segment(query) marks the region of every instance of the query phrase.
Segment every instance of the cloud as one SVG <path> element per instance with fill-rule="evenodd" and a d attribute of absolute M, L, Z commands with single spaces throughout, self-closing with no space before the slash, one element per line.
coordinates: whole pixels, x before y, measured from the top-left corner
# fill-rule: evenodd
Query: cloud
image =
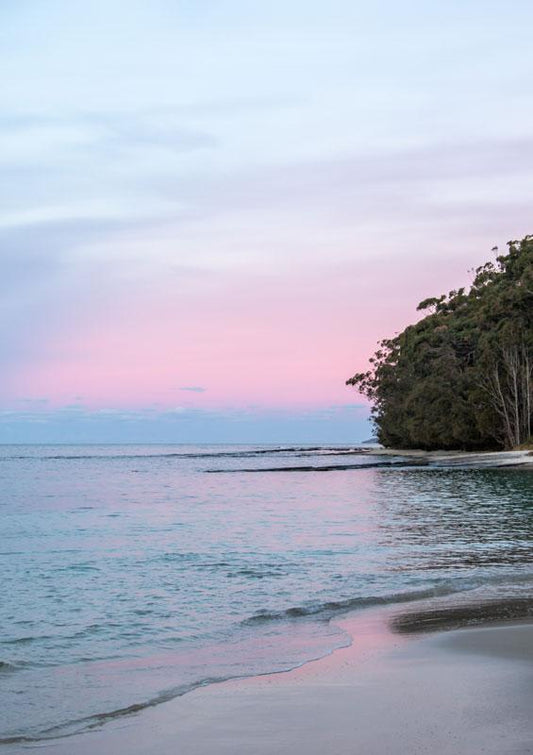
<path fill-rule="evenodd" d="M 459 184 L 465 191 L 479 181 L 483 186 L 483 199 L 500 198 L 495 179 L 518 178 L 530 179 L 533 169 L 533 139 L 519 139 L 479 140 L 475 142 L 437 143 L 416 148 L 382 150 L 373 154 L 345 154 L 339 157 L 300 161 L 267 167 L 243 169 L 221 180 L 214 176 L 211 181 L 196 184 L 192 181 L 188 182 L 188 201 L 217 211 L 246 210 L 275 207 L 293 209 L 308 207 L 336 208 L 353 213 L 372 211 L 381 214 L 393 211 L 404 212 L 406 206 L 421 205 L 425 198 L 419 192 L 426 187 L 441 187 L 445 182 L 456 188 Z M 402 201 L 394 207 L 388 206 L 382 201 L 395 196 Z M 172 182 L 163 182 L 167 189 L 172 189 Z"/>
<path fill-rule="evenodd" d="M 25 406 L 25 411 L 31 408 L 33 409 L 37 409 L 46 407 L 50 402 L 48 398 L 18 398 L 20 399 L 15 399 L 14 404 L 20 404 Z"/>
<path fill-rule="evenodd" d="M 444 288 L 460 285 L 462 272 L 483 261 L 485 250 L 531 231 L 533 144 L 528 128 L 532 113 L 529 95 L 531 6 L 520 0 L 516 14 L 495 3 L 399 4 L 391 0 L 375 5 L 338 0 L 327 13 L 319 0 L 254 4 L 239 0 L 94 2 L 88 10 L 63 0 L 21 2 L 0 9 L 7 33 L 2 56 L 7 75 L 0 126 L 3 173 L 0 226 L 0 338 L 3 396 L 50 395 L 52 406 L 82 392 L 89 406 L 132 403 L 172 406 L 178 390 L 199 394 L 207 390 L 194 382 L 216 371 L 216 378 L 198 403 L 211 404 L 320 400 L 325 408 L 305 422 L 335 422 L 356 409 L 331 407 L 342 395 L 343 382 L 378 336 L 403 325 L 417 301 Z M 78 418 L 84 425 L 107 422 L 110 434 L 119 422 L 162 427 L 167 420 L 129 415 Z M 253 412 L 220 418 L 221 427 L 274 422 L 274 416 Z M 181 428 L 194 417 L 180 411 Z M 286 414 L 276 419 L 291 432 Z M 205 414 L 193 422 L 216 422 Z"/>
<path fill-rule="evenodd" d="M 177 110 L 155 108 L 120 113 L 113 112 L 75 113 L 62 116 L 51 116 L 44 113 L 6 113 L 0 120 L 0 132 L 2 136 L 2 149 L 0 153 L 0 162 L 7 166 L 37 165 L 51 167 L 69 157 L 70 162 L 82 164 L 89 159 L 111 159 L 115 165 L 123 156 L 131 160 L 131 153 L 137 149 L 145 153 L 147 148 L 182 153 L 202 149 L 212 149 L 218 147 L 218 140 L 212 133 L 201 128 L 188 125 L 184 116 Z"/>

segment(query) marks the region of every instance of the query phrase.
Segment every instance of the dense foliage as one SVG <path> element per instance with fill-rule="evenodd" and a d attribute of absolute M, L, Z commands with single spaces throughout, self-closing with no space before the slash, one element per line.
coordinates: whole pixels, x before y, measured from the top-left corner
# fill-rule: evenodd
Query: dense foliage
<path fill-rule="evenodd" d="M 439 297 L 424 300 L 417 309 L 430 312 L 425 317 L 393 338 L 382 341 L 370 362 L 372 366 L 368 372 L 356 374 L 346 382 L 371 400 L 379 441 L 385 445 L 399 448 L 446 449 L 489 449 L 512 448 L 531 440 L 533 390 L 533 236 L 527 236 L 521 241 L 508 242 L 508 253 L 476 269 L 470 290 L 460 289 Z"/>

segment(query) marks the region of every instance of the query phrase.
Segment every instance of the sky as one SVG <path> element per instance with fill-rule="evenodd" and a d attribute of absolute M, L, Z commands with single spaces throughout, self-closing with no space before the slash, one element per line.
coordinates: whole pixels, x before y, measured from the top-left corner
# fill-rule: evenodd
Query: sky
<path fill-rule="evenodd" d="M 470 283 L 473 269 L 492 257 L 491 249 L 532 232 L 533 181 L 532 2 L 483 0 L 413 1 L 223 0 L 3 0 L 0 6 L 0 263 L 0 442 L 358 442 L 371 435 L 368 404 L 344 381 L 365 367 L 379 339 L 394 335 L 415 319 L 418 301 Z"/>

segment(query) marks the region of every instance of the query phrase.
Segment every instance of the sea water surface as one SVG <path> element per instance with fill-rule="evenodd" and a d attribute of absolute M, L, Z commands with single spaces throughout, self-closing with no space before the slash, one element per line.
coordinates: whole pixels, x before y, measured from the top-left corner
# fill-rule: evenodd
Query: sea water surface
<path fill-rule="evenodd" d="M 518 590 L 531 579 L 533 474 L 525 469 L 445 469 L 408 466 L 399 458 L 361 454 L 348 447 L 184 446 L 18 446 L 0 446 L 0 742 L 35 741 L 80 731 L 159 703 L 216 680 L 292 668 L 350 642 L 333 620 L 343 612 L 382 603 L 393 603 L 478 589 Z"/>

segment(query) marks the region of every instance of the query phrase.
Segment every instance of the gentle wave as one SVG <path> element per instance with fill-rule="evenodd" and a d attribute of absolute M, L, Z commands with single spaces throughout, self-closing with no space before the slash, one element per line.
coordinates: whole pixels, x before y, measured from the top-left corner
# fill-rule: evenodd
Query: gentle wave
<path fill-rule="evenodd" d="M 476 591 L 483 587 L 487 593 L 492 589 L 496 591 L 501 587 L 505 587 L 508 594 L 515 591 L 533 590 L 533 577 L 527 574 L 513 575 L 494 575 L 488 578 L 480 579 L 473 579 L 469 577 L 462 579 L 444 580 L 428 588 L 401 592 L 397 592 L 379 596 L 358 596 L 337 601 L 330 601 L 300 606 L 293 606 L 281 611 L 260 611 L 245 619 L 240 623 L 245 626 L 299 619 L 311 618 L 328 621 L 336 616 L 360 609 L 376 606 L 401 604 L 448 596 L 457 596 Z M 530 604 L 533 598 L 528 598 Z"/>
<path fill-rule="evenodd" d="M 384 596 L 360 596 L 338 601 L 330 601 L 304 606 L 294 606 L 282 611 L 261 611 L 245 619 L 241 623 L 245 626 L 310 617 L 317 618 L 327 621 L 336 615 L 358 609 L 375 606 L 409 602 L 448 595 L 462 591 L 457 586 L 448 583 L 431 588 L 407 592 L 395 593 Z M 470 586 L 463 589 L 474 589 Z"/>
<path fill-rule="evenodd" d="M 7 673 L 16 671 L 19 667 L 15 664 L 3 661 L 0 661 L 0 673 Z"/>
<path fill-rule="evenodd" d="M 218 676 L 208 677 L 195 682 L 168 689 L 149 699 L 123 707 L 78 718 L 38 731 L 33 734 L 14 735 L 0 739 L 0 744 L 23 744 L 67 737 L 102 726 L 109 721 L 136 714 L 174 699 L 200 688 L 246 676 L 242 674 L 227 676 Z M 325 621 L 354 610 L 376 606 L 410 602 L 453 594 L 458 589 L 447 583 L 430 589 L 391 594 L 387 596 L 358 597 L 339 601 L 331 601 L 308 606 L 295 606 L 279 612 L 260 612 L 242 621 L 241 626 L 251 626 L 270 622 L 289 621 L 308 618 Z M 286 666 L 284 672 L 315 659 L 308 658 L 303 661 Z M 269 672 L 252 673 L 253 676 L 275 673 Z"/>
<path fill-rule="evenodd" d="M 24 645 L 32 643 L 38 641 L 54 639 L 52 635 L 31 635 L 22 637 L 5 640 L 0 641 L 2 645 Z"/>
<path fill-rule="evenodd" d="M 262 676 L 291 670 L 328 654 L 324 652 L 316 658 L 308 658 L 279 670 L 211 677 L 168 689 L 144 701 L 74 719 L 31 733 L 0 738 L 0 745 L 44 742 L 50 740 L 64 738 L 101 727 L 110 721 L 133 715 L 180 697 L 199 688 L 249 676 Z M 240 625 L 247 626 L 309 618 L 316 620 L 328 621 L 355 610 L 384 605 L 404 604 L 478 591 L 482 582 L 467 580 L 463 584 L 444 582 L 431 588 L 395 593 L 383 596 L 358 597 L 337 601 L 329 601 L 306 606 L 294 606 L 279 612 L 260 612 L 242 621 Z M 423 631 L 426 614 L 431 618 L 449 614 L 454 619 L 463 609 L 458 605 L 441 610 L 437 608 L 393 618 L 393 628 L 397 631 Z M 493 601 L 499 612 L 495 614 L 496 618 L 531 615 L 532 599 L 519 598 L 512 601 L 508 600 L 503 606 Z M 15 670 L 14 666 L 0 663 L 0 670 Z M 478 611 L 483 619 L 486 615 L 486 606 L 480 606 Z M 531 582 L 531 579 L 518 577 L 513 583 Z M 496 584 L 507 580 L 503 577 L 496 577 L 492 582 Z M 410 625 L 417 620 L 416 630 Z M 470 606 L 468 615 L 474 615 Z"/>
<path fill-rule="evenodd" d="M 148 700 L 130 705 L 129 706 L 95 714 L 65 722 L 42 730 L 34 734 L 18 735 L 0 738 L 0 745 L 32 743 L 55 739 L 65 738 L 100 727 L 110 721 L 139 713 L 182 696 L 197 689 L 233 679 L 245 678 L 241 675 L 229 676 L 209 677 L 193 683 L 168 690 Z"/>
<path fill-rule="evenodd" d="M 66 737 L 98 727 L 111 720 L 134 714 L 146 709 L 171 700 L 195 688 L 211 683 L 211 679 L 204 683 L 200 683 L 185 689 L 164 693 L 144 702 L 133 704 L 129 706 L 76 719 L 45 729 L 34 735 L 23 735 L 0 738 L 0 744 L 17 744 L 27 742 L 36 742 L 51 739 Z M 222 681 L 213 678 L 212 682 Z"/>

